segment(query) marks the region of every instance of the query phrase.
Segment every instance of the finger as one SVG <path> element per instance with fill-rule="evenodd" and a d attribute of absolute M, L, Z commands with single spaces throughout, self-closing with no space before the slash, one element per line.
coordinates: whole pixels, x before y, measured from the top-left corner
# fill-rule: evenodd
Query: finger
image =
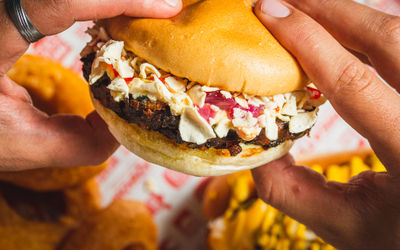
<path fill-rule="evenodd" d="M 293 159 L 289 154 L 282 158 L 260 167 L 252 170 L 253 176 L 259 196 L 267 203 L 309 227 L 320 236 L 330 243 L 346 240 L 342 237 L 348 237 L 341 232 L 352 232 L 351 228 L 355 223 L 355 217 L 352 211 L 348 206 L 342 192 L 343 185 L 338 183 L 327 183 L 323 176 L 307 167 L 295 166 Z"/>
<path fill-rule="evenodd" d="M 14 111 L 9 108 L 6 103 L 0 109 L 2 116 L 0 120 L 0 135 L 1 139 L 0 158 L 1 158 L 0 167 L 1 171 L 11 171 L 31 169 L 45 167 L 53 167 L 76 166 L 95 165 L 103 162 L 116 150 L 119 145 L 107 129 L 107 126 L 101 118 L 94 112 L 88 115 L 86 119 L 80 116 L 68 115 L 57 115 L 49 116 L 30 105 L 28 105 L 9 99 L 7 103 L 12 105 L 16 108 Z"/>
<path fill-rule="evenodd" d="M 32 104 L 32 100 L 31 97 L 28 92 L 25 88 L 15 83 L 7 76 L 2 76 L 4 77 L 0 77 L 0 93 L 5 94 L 14 98 L 18 100 L 20 100 L 29 104 Z"/>
<path fill-rule="evenodd" d="M 379 155 L 382 161 L 389 167 L 391 172 L 396 175 L 400 174 L 400 169 L 393 164 L 400 161 L 400 154 L 394 153 L 400 146 L 400 131 L 398 127 L 400 120 L 400 98 L 396 92 L 379 80 L 377 76 L 355 57 L 348 52 L 326 31 L 310 17 L 290 6 L 279 5 L 277 1 L 268 0 L 259 3 L 256 7 L 255 12 L 262 22 L 273 34 L 298 60 L 305 71 L 311 79 L 322 91 L 332 104 L 336 110 L 348 123 L 369 140 L 372 146 L 388 153 Z M 284 17 L 275 17 L 269 8 L 274 6 L 272 2 L 284 9 L 291 9 Z M 264 6 L 265 11 L 260 10 Z"/>
<path fill-rule="evenodd" d="M 120 15 L 125 15 L 137 17 L 151 17 L 164 18 L 176 15 L 182 6 L 181 0 L 120 0 L 118 1 L 112 0 L 38 0 L 34 1 L 30 0 L 21 0 L 22 4 L 32 22 L 37 27 L 39 31 L 46 35 L 58 33 L 66 29 L 76 21 L 90 20 L 108 18 Z"/>
<path fill-rule="evenodd" d="M 48 164 L 56 166 L 66 166 L 89 165 L 99 164 L 103 162 L 116 150 L 119 145 L 118 143 L 109 131 L 107 126 L 97 113 L 94 111 L 85 118 L 79 116 L 65 115 L 54 115 L 38 124 L 37 128 L 45 131 L 46 136 L 44 148 L 50 150 L 45 154 L 52 156 Z M 44 160 L 47 155 L 43 155 Z"/>
<path fill-rule="evenodd" d="M 350 0 L 338 0 L 332 1 L 326 0 L 322 1 L 318 0 L 285 0 L 295 7 L 301 10 L 313 18 L 328 30 L 339 42 L 352 49 L 367 54 L 371 62 L 381 76 L 395 87 L 399 92 L 400 88 L 400 75 L 393 72 L 400 72 L 400 36 L 400 17 L 387 14 Z"/>

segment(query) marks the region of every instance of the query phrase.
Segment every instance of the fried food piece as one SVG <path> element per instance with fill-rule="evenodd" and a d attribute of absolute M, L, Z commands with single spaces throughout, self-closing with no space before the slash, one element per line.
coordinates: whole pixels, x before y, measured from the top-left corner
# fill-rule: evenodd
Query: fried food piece
<path fill-rule="evenodd" d="M 64 191 L 37 192 L 22 188 L 6 183 L 0 183 L 0 243 L 1 249 L 14 250 L 54 250 L 69 231 L 77 227 L 84 217 L 100 210 L 100 200 L 99 191 L 96 182 L 92 179 L 84 184 Z"/>
<path fill-rule="evenodd" d="M 156 227 L 147 208 L 142 202 L 132 201 L 117 200 L 105 209 L 87 218 L 78 229 L 72 232 L 65 240 L 61 250 L 123 250 L 157 250 Z"/>

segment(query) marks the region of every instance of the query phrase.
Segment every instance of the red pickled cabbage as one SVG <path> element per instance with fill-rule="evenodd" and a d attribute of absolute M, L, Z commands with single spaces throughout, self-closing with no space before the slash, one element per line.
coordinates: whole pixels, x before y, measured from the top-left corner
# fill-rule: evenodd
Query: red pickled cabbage
<path fill-rule="evenodd" d="M 200 109 L 197 105 L 197 109 L 200 115 L 209 123 L 210 123 L 210 118 L 215 118 L 217 112 L 212 109 L 210 104 L 203 104 L 205 105 L 201 108 Z"/>
<path fill-rule="evenodd" d="M 249 108 L 244 108 L 237 103 L 233 98 L 227 98 L 219 91 L 215 91 L 211 92 L 207 92 L 205 102 L 207 104 L 211 104 L 216 106 L 222 110 L 223 110 L 227 111 L 229 119 L 234 119 L 234 108 L 238 108 L 242 110 L 247 111 L 252 113 L 253 117 L 257 118 L 261 115 L 263 114 L 264 108 L 265 107 L 261 106 L 257 107 L 253 105 L 249 105 Z"/>

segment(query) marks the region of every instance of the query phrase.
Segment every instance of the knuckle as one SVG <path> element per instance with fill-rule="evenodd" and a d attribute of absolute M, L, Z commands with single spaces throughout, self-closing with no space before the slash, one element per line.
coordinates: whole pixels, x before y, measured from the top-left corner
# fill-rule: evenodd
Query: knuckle
<path fill-rule="evenodd" d="M 361 173 L 353 177 L 348 183 L 346 191 L 349 196 L 359 202 L 362 203 L 369 200 L 375 199 L 379 199 L 380 196 L 379 193 L 378 187 L 376 181 L 376 173 L 370 170 L 362 172 Z"/>
<path fill-rule="evenodd" d="M 349 182 L 358 186 L 371 186 L 373 183 L 374 185 L 374 180 L 375 172 L 374 172 L 370 170 L 366 170 L 368 171 L 364 171 L 355 176 L 351 178 Z"/>
<path fill-rule="evenodd" d="M 54 23 L 53 26 L 57 26 L 55 30 L 55 34 L 61 31 L 70 25 L 71 25 L 71 18 L 73 18 L 72 8 L 73 6 L 73 0 L 50 0 L 46 6 L 47 18 L 49 20 L 57 20 L 57 23 Z"/>
<path fill-rule="evenodd" d="M 319 33 L 316 31 L 310 31 L 310 27 L 307 23 L 303 23 L 297 28 L 298 32 L 295 37 L 294 41 L 298 44 L 302 44 L 307 45 L 307 47 L 310 53 L 319 49 L 318 48 L 320 43 Z"/>
<path fill-rule="evenodd" d="M 382 26 L 381 28 L 383 36 L 384 42 L 388 43 L 388 44 L 400 46 L 400 17 L 396 16 L 390 16 L 386 18 L 385 18 L 383 22 L 382 21 Z"/>
<path fill-rule="evenodd" d="M 272 185 L 268 184 L 261 187 L 258 187 L 257 190 L 258 195 L 262 200 L 268 204 L 271 204 L 273 200 L 273 192 Z"/>
<path fill-rule="evenodd" d="M 334 7 L 337 3 L 337 1 L 335 0 L 321 0 L 317 2 L 319 6 L 322 6 L 320 7 L 329 9 Z M 316 3 L 315 1 L 312 2 Z"/>
<path fill-rule="evenodd" d="M 273 183 L 269 183 L 261 187 L 257 187 L 257 191 L 258 197 L 259 197 L 266 203 L 275 207 L 276 208 L 281 210 L 285 208 L 285 204 L 282 204 L 282 199 L 281 195 L 282 195 L 280 188 L 275 185 L 271 184 Z"/>
<path fill-rule="evenodd" d="M 335 88 L 333 92 L 335 97 L 336 94 L 346 92 L 357 93 L 369 91 L 373 86 L 374 78 L 374 74 L 364 65 L 358 61 L 354 60 L 353 62 L 349 62 L 340 72 L 336 82 Z"/>
<path fill-rule="evenodd" d="M 59 14 L 62 9 L 66 9 L 67 6 L 66 5 L 68 1 L 69 0 L 51 0 L 47 6 L 48 10 L 48 12 L 53 14 L 54 15 L 59 15 Z"/>

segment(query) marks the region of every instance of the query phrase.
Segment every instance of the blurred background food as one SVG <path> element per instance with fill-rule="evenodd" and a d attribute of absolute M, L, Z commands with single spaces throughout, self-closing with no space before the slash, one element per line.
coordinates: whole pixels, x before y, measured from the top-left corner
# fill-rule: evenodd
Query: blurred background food
<path fill-rule="evenodd" d="M 203 198 L 203 213 L 209 222 L 209 230 L 207 242 L 211 249 L 226 250 L 230 249 L 245 250 L 265 250 L 269 249 L 286 250 L 292 249 L 329 250 L 334 248 L 315 235 L 310 229 L 274 208 L 266 204 L 258 198 L 250 171 L 245 171 L 230 175 L 213 178 L 206 188 Z M 383 165 L 371 151 L 363 151 L 361 152 L 350 152 L 326 156 L 318 159 L 312 159 L 300 163 L 304 163 L 325 176 L 329 181 L 346 182 L 352 177 L 366 170 L 370 170 L 379 172 L 386 171 Z"/>
<path fill-rule="evenodd" d="M 78 226 L 81 220 L 87 216 L 100 210 L 100 196 L 97 185 L 92 179 L 75 187 L 62 190 L 45 192 L 38 192 L 18 187 L 11 184 L 5 183 L 0 183 L 0 243 L 1 249 L 14 250 L 54 250 L 68 232 Z"/>
<path fill-rule="evenodd" d="M 157 249 L 157 240 L 156 227 L 147 208 L 143 203 L 135 201 L 117 200 L 108 207 L 100 212 L 88 218 L 74 231 L 66 238 L 64 243 L 60 250 L 96 250 L 100 249 L 109 250 L 148 250 Z"/>
<path fill-rule="evenodd" d="M 150 250 L 157 249 L 157 230 L 149 211 L 143 203 L 134 201 L 115 200 L 106 208 L 101 207 L 101 194 L 97 183 L 94 177 L 107 167 L 107 161 L 97 166 L 56 167 L 46 168 L 15 172 L 0 172 L 0 249 L 13 250 L 54 250 L 58 249 L 135 250 Z M 50 115 L 59 113 L 85 116 L 94 110 L 90 100 L 87 84 L 81 77 L 57 63 L 41 57 L 30 55 L 24 55 L 7 74 L 10 78 L 28 90 L 36 107 Z"/>
<path fill-rule="evenodd" d="M 54 191 L 40 192 L 18 187 L 7 183 L 0 183 L 0 249 L 13 250 L 124 250 L 157 250 L 157 229 L 149 211 L 143 203 L 136 201 L 116 200 L 105 208 L 101 208 L 100 202 L 101 198 L 97 183 L 92 179 L 75 187 Z"/>

